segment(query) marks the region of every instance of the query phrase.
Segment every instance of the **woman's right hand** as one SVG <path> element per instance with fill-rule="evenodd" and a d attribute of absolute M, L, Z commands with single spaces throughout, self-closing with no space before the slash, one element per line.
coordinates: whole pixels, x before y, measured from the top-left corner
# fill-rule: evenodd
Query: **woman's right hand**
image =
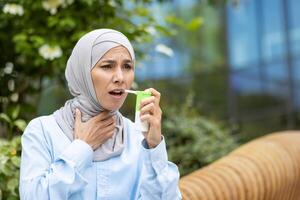
<path fill-rule="evenodd" d="M 105 111 L 100 113 L 100 114 L 93 117 L 87 121 L 82 123 L 81 118 L 81 113 L 79 109 L 76 109 L 75 123 L 74 128 L 74 135 L 75 139 L 79 139 L 84 141 L 91 146 L 93 150 L 97 149 L 100 145 L 104 143 L 110 138 L 113 136 L 115 129 L 115 119 L 113 116 L 109 116 L 109 112 Z"/>

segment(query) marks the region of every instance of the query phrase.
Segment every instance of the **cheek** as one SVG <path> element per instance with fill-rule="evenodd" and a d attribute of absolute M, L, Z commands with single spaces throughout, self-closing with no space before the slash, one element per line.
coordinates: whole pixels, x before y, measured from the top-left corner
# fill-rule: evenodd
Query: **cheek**
<path fill-rule="evenodd" d="M 134 73 L 133 73 L 129 74 L 129 75 L 127 79 L 127 83 L 130 87 L 131 86 L 134 80 Z"/>
<path fill-rule="evenodd" d="M 98 72 L 96 75 L 96 72 L 92 78 L 93 78 L 94 89 L 97 95 L 98 99 L 101 99 L 101 95 L 102 96 L 105 94 L 106 90 L 107 89 L 105 89 L 109 78 L 106 74 L 106 76 L 101 73 Z"/>

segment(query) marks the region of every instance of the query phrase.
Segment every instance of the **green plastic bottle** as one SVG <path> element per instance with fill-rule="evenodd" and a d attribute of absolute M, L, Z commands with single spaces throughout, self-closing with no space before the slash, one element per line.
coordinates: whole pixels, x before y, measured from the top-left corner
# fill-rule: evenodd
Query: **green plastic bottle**
<path fill-rule="evenodd" d="M 137 95 L 136 101 L 135 116 L 135 125 L 138 127 L 136 128 L 142 132 L 148 132 L 149 128 L 149 123 L 147 122 L 141 122 L 140 115 L 140 104 L 143 99 L 147 98 L 152 96 L 151 92 L 141 91 L 136 91 L 125 89 L 124 91 L 128 93 L 134 94 Z"/>
<path fill-rule="evenodd" d="M 139 131 L 140 130 L 142 132 L 148 132 L 149 128 L 149 123 L 147 122 L 141 122 L 140 117 L 140 104 L 143 99 L 147 98 L 152 96 L 151 92 L 141 91 L 136 91 L 137 98 L 136 99 L 135 119 L 135 123 Z"/>

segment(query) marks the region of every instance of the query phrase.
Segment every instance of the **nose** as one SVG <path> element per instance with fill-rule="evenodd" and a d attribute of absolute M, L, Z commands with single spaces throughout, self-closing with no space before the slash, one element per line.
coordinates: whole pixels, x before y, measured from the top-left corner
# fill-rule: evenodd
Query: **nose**
<path fill-rule="evenodd" d="M 124 81 L 124 75 L 122 70 L 121 67 L 117 67 L 113 77 L 113 82 L 116 83 L 123 83 Z"/>

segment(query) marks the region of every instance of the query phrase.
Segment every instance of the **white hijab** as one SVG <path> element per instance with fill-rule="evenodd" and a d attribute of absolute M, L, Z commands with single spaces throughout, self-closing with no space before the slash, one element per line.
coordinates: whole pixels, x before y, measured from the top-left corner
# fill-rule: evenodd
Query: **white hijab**
<path fill-rule="evenodd" d="M 58 110 L 54 112 L 54 118 L 67 137 L 72 141 L 74 140 L 74 135 L 75 109 L 78 108 L 82 114 L 82 121 L 84 122 L 97 115 L 105 109 L 99 104 L 93 84 L 91 75 L 91 71 L 97 62 L 106 52 L 115 47 L 121 45 L 125 47 L 129 52 L 133 62 L 135 61 L 134 51 L 129 41 L 126 36 L 119 32 L 111 29 L 97 29 L 86 34 L 78 41 L 73 50 L 71 55 L 68 60 L 65 72 L 67 82 L 70 93 L 75 97 L 65 102 L 65 105 Z M 127 133 L 124 133 L 122 116 L 120 112 L 116 111 L 110 113 L 116 116 L 116 129 L 112 138 L 108 140 L 97 149 L 94 152 L 94 161 L 102 161 L 121 154 L 124 148 L 124 137 Z"/>

